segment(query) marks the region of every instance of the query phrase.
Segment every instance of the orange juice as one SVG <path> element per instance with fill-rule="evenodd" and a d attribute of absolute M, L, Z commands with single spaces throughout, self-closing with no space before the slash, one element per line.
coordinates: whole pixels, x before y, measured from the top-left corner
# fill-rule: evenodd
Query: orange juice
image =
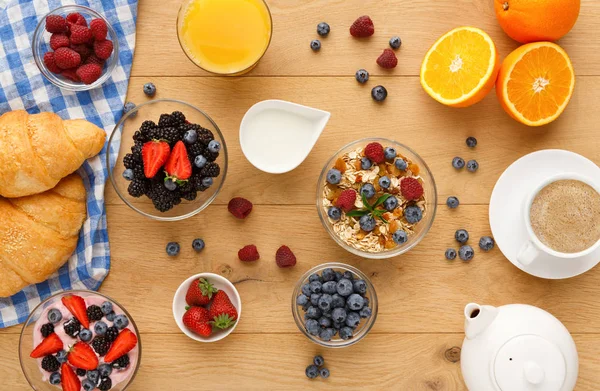
<path fill-rule="evenodd" d="M 239 74 L 251 69 L 264 54 L 270 42 L 272 25 L 269 9 L 263 0 L 191 0 L 183 5 L 179 15 L 178 26 L 179 39 L 183 49 L 190 59 L 203 69 L 217 74 Z"/>

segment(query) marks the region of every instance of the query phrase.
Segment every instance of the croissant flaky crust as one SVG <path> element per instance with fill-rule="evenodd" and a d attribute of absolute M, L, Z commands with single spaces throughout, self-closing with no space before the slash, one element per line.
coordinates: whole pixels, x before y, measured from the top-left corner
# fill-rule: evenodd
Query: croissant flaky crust
<path fill-rule="evenodd" d="M 18 110 L 5 113 L 0 118 L 0 195 L 9 198 L 21 197 L 40 193 L 53 188 L 61 179 L 77 170 L 85 160 L 98 154 L 104 145 L 106 134 L 102 129 L 85 120 L 62 120 L 57 114 L 45 112 L 31 115 L 24 111 Z"/>
<path fill-rule="evenodd" d="M 43 193 L 25 197 L 8 199 L 0 197 L 0 298 L 13 295 L 28 285 L 44 281 L 67 261 L 76 247 L 80 229 L 86 218 L 86 192 L 81 177 L 76 174 L 71 174 L 60 181 L 56 187 Z"/>

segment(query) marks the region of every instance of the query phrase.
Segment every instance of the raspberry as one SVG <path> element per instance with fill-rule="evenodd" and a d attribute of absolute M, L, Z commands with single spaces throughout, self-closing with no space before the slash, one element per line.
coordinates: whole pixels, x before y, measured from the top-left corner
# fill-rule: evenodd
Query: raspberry
<path fill-rule="evenodd" d="M 84 64 L 96 64 L 103 68 L 104 65 L 104 60 L 100 59 L 94 54 L 91 54 L 84 62 Z"/>
<path fill-rule="evenodd" d="M 97 57 L 104 60 L 108 59 L 111 55 L 113 50 L 113 45 L 112 41 L 108 40 L 104 40 L 106 41 L 95 41 L 94 44 L 94 52 Z"/>
<path fill-rule="evenodd" d="M 253 205 L 251 202 L 246 199 L 240 197 L 232 198 L 228 204 L 228 211 L 232 214 L 239 219 L 245 219 L 250 213 L 252 211 Z"/>
<path fill-rule="evenodd" d="M 66 21 L 70 26 L 71 27 L 74 25 L 78 25 L 87 27 L 87 23 L 84 17 L 79 13 L 71 13 L 67 15 Z"/>
<path fill-rule="evenodd" d="M 411 177 L 407 177 L 401 180 L 400 186 L 401 188 L 401 193 L 404 198 L 409 201 L 413 200 L 417 200 L 424 194 L 424 190 L 421 184 L 417 179 Z"/>
<path fill-rule="evenodd" d="M 383 68 L 387 69 L 391 69 L 396 67 L 398 62 L 397 58 L 393 50 L 389 49 L 384 49 L 383 53 L 381 54 L 377 60 L 377 64 Z"/>
<path fill-rule="evenodd" d="M 81 57 L 78 53 L 73 50 L 69 48 L 62 47 L 57 49 L 54 53 L 54 59 L 57 66 L 62 69 L 69 69 L 77 67 L 81 62 Z"/>
<path fill-rule="evenodd" d="M 354 22 L 350 28 L 350 34 L 355 37 L 368 37 L 374 35 L 374 26 L 373 22 L 370 17 L 365 15 L 360 17 Z"/>
<path fill-rule="evenodd" d="M 60 72 L 61 75 L 66 78 L 72 81 L 77 82 L 81 82 L 80 78 L 79 77 L 76 73 L 76 70 L 74 69 L 65 69 Z"/>
<path fill-rule="evenodd" d="M 76 73 L 83 83 L 87 84 L 91 84 L 98 80 L 102 74 L 102 69 L 99 65 L 95 64 L 86 64 L 81 66 L 77 69 Z"/>
<path fill-rule="evenodd" d="M 71 43 L 70 48 L 80 54 L 81 60 L 84 64 L 88 57 L 92 54 L 92 50 L 88 45 L 84 44 L 72 44 Z"/>
<path fill-rule="evenodd" d="M 277 265 L 281 268 L 291 267 L 296 264 L 296 258 L 290 248 L 284 245 L 279 248 L 276 253 L 276 261 Z"/>
<path fill-rule="evenodd" d="M 44 63 L 50 72 L 55 73 L 61 73 L 61 69 L 56 65 L 54 57 L 54 52 L 47 52 L 46 54 L 45 52 L 43 59 Z"/>
<path fill-rule="evenodd" d="M 89 28 L 85 26 L 75 24 L 70 27 L 71 32 L 70 37 L 71 43 L 76 44 L 81 44 L 86 43 L 92 40 L 92 34 Z"/>
<path fill-rule="evenodd" d="M 356 199 L 357 194 L 355 190 L 351 189 L 346 189 L 340 194 L 337 200 L 336 205 L 346 212 L 351 211 L 354 206 Z"/>
<path fill-rule="evenodd" d="M 384 162 L 385 160 L 384 150 L 381 144 L 377 143 L 378 142 L 374 142 L 369 144 L 365 147 L 364 152 L 365 156 L 375 163 L 380 164 Z"/>
<path fill-rule="evenodd" d="M 63 33 L 55 33 L 51 35 L 50 40 L 50 46 L 52 50 L 56 50 L 61 47 L 69 47 L 70 43 L 69 37 L 67 37 L 67 35 Z"/>
<path fill-rule="evenodd" d="M 100 19 L 93 19 L 90 24 L 90 29 L 93 36 L 95 40 L 100 41 L 106 40 L 106 36 L 108 31 L 107 26 L 104 20 Z"/>
<path fill-rule="evenodd" d="M 257 249 L 255 245 L 248 245 L 238 251 L 238 256 L 241 261 L 246 262 L 250 262 L 258 260 L 260 257 Z"/>
<path fill-rule="evenodd" d="M 46 25 L 45 27 L 48 32 L 53 33 L 61 33 L 66 32 L 68 28 L 66 19 L 59 15 L 50 15 L 46 17 Z"/>

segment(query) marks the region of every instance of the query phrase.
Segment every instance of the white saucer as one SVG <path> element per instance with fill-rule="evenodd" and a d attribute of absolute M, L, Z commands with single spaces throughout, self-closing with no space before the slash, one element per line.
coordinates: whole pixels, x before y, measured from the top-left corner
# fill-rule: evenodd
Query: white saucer
<path fill-rule="evenodd" d="M 508 260 L 521 270 L 534 276 L 549 279 L 562 279 L 577 276 L 589 270 L 598 264 L 600 260 L 600 249 L 584 257 L 583 262 L 573 262 L 545 254 L 541 256 L 540 262 L 536 262 L 527 266 L 522 265 L 516 260 L 518 252 L 528 238 L 523 215 L 523 203 L 532 190 L 545 179 L 562 172 L 575 172 L 592 178 L 600 176 L 600 169 L 595 163 L 584 157 L 573 152 L 562 150 L 542 150 L 527 155 L 517 160 L 507 168 L 497 181 L 492 194 L 489 207 L 489 216 L 491 229 L 495 240 L 499 248 Z"/>

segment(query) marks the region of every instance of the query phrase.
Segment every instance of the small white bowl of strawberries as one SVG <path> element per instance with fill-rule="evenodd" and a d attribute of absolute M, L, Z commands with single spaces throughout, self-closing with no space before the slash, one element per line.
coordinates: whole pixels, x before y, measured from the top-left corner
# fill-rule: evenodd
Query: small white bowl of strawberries
<path fill-rule="evenodd" d="M 190 338 L 200 342 L 215 342 L 224 338 L 234 330 L 240 318 L 242 306 L 238 291 L 230 281 L 219 275 L 211 273 L 201 273 L 190 277 L 181 284 L 174 295 L 172 308 L 175 321 L 182 332 Z"/>

